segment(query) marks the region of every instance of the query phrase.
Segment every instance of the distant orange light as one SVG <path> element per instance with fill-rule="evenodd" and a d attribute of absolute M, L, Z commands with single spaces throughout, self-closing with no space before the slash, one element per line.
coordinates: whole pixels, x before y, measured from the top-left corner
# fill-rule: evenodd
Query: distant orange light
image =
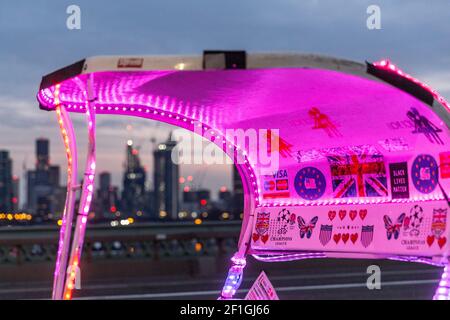
<path fill-rule="evenodd" d="M 226 192 L 227 190 L 228 189 L 224 186 L 223 185 L 220 189 L 220 192 Z"/>
<path fill-rule="evenodd" d="M 188 176 L 187 179 L 189 181 L 193 181 L 193 177 L 192 176 Z"/>
<path fill-rule="evenodd" d="M 197 242 L 195 245 L 195 250 L 196 252 L 200 252 L 202 250 L 203 246 L 201 243 Z"/>
<path fill-rule="evenodd" d="M 200 225 L 204 222 L 200 219 L 198 218 L 194 220 L 194 222 L 196 225 Z"/>

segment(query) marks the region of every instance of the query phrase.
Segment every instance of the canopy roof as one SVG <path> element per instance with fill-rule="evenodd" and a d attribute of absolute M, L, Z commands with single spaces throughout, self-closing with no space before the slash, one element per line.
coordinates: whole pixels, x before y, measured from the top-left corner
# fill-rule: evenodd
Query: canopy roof
<path fill-rule="evenodd" d="M 193 130 L 194 121 L 223 135 L 228 129 L 269 129 L 268 134 L 275 132 L 279 135 L 279 169 L 271 173 L 262 172 L 255 155 L 249 154 L 248 160 L 257 178 L 250 186 L 259 205 L 324 203 L 340 198 L 351 201 L 363 198 L 379 201 L 391 201 L 395 199 L 390 187 L 389 164 L 407 162 L 409 172 L 420 155 L 431 156 L 422 158 L 441 167 L 447 165 L 450 122 L 446 102 L 434 92 L 386 62 L 365 65 L 348 61 L 308 55 L 247 55 L 247 69 L 225 70 L 203 70 L 202 57 L 97 57 L 84 60 L 43 78 L 38 97 L 41 109 L 54 110 L 55 85 L 60 85 L 60 101 L 70 112 L 83 112 L 85 107 L 85 90 L 83 84 L 89 76 L 92 80 L 97 113 L 129 115 L 152 118 Z M 409 199 L 431 199 L 443 197 L 436 181 L 441 179 L 445 189 L 450 190 L 449 179 L 442 179 L 442 167 L 440 177 L 435 176 L 436 184 L 419 186 L 413 176 L 409 183 Z M 361 192 L 355 180 L 352 188 L 345 185 L 353 183 L 344 176 L 352 176 L 352 170 L 362 170 L 371 175 L 372 181 Z M 311 181 L 311 185 L 299 185 L 298 181 Z M 346 162 L 347 167 L 338 167 Z"/>

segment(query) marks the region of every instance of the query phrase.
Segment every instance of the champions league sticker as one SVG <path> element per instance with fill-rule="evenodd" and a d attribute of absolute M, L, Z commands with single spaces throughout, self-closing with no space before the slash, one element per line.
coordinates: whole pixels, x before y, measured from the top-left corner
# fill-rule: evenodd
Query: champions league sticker
<path fill-rule="evenodd" d="M 300 170 L 297 174 L 294 181 L 296 191 L 301 198 L 308 200 L 316 200 L 320 198 L 324 194 L 326 187 L 326 181 L 324 176 L 322 172 L 315 168 L 311 167 L 307 167 Z"/>
<path fill-rule="evenodd" d="M 415 187 L 418 191 L 422 193 L 427 194 L 431 193 L 436 187 L 438 183 L 438 166 L 436 160 L 430 155 L 419 155 L 413 163 L 412 168 L 412 180 Z"/>

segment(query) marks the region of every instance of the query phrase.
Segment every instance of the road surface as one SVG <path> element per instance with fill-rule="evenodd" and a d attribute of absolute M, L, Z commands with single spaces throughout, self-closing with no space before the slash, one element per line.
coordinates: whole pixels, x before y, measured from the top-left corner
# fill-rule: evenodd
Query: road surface
<path fill-rule="evenodd" d="M 311 260 L 285 263 L 258 263 L 251 260 L 251 267 L 245 274 L 244 282 L 236 297 L 243 298 L 260 271 L 265 270 L 276 289 L 280 299 L 430 299 L 433 295 L 440 278 L 441 269 L 425 265 L 390 261 L 360 260 Z M 76 299 L 92 300 L 99 299 L 179 299 L 186 300 L 209 299 L 217 299 L 225 274 L 206 278 L 195 278 L 179 275 L 149 278 L 108 279 L 85 280 L 81 291 L 77 291 L 74 295 Z M 45 283 L 0 283 L 0 299 L 48 299 L 51 295 L 51 281 Z M 381 290 L 369 290 L 366 285 L 368 276 L 366 268 L 370 265 L 378 265 L 381 269 Z"/>

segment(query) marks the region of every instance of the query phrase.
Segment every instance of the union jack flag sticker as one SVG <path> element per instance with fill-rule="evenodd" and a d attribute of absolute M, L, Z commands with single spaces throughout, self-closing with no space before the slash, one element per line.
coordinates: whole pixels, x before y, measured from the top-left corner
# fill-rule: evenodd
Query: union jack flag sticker
<path fill-rule="evenodd" d="M 332 179 L 332 185 L 335 198 L 362 197 L 384 197 L 388 196 L 386 170 L 383 155 L 378 152 L 373 146 L 347 147 L 333 155 L 327 157 L 330 167 Z"/>

